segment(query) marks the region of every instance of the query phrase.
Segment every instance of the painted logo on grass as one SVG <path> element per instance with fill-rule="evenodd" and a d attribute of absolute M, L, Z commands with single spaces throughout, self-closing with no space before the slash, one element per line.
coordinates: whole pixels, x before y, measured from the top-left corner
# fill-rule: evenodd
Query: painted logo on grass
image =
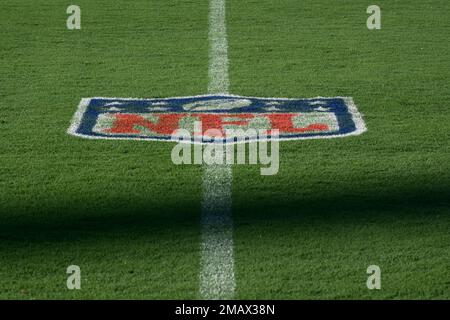
<path fill-rule="evenodd" d="M 365 131 L 365 125 L 352 99 L 345 97 L 296 99 L 243 97 L 231 95 L 207 95 L 158 99 L 89 98 L 82 99 L 68 132 L 74 135 L 88 138 L 109 139 L 126 139 L 171 141 L 172 133 L 181 128 L 191 133 L 193 142 L 218 142 L 217 135 L 213 140 L 205 133 L 210 129 L 216 129 L 221 142 L 235 142 L 237 137 L 227 136 L 227 132 L 239 130 L 270 133 L 264 138 L 271 140 L 270 131 L 275 129 L 279 131 L 278 140 L 290 140 L 337 137 L 360 134 Z M 245 137 L 247 142 L 261 139 L 257 135 Z M 201 122 L 201 132 L 196 132 L 195 122 Z"/>

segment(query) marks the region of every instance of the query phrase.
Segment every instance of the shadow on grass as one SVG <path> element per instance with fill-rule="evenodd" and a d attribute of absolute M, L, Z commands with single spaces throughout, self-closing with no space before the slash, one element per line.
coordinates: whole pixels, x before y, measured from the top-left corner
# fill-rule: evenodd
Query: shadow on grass
<path fill-rule="evenodd" d="M 82 201 L 64 201 L 56 208 L 25 208 L 19 204 L 16 208 L 7 208 L 15 212 L 2 217 L 0 225 L 0 240 L 10 242 L 53 242 L 104 239 L 123 237 L 144 237 L 157 240 L 162 234 L 200 230 L 200 202 L 196 199 L 183 199 L 182 195 L 177 199 L 171 198 L 170 203 L 160 199 L 158 203 L 120 199 L 108 199 L 100 203 L 94 199 Z M 414 188 L 383 188 L 383 191 L 368 188 L 354 193 L 335 192 L 304 198 L 291 194 L 282 199 L 277 195 L 260 198 L 257 194 L 253 197 L 240 194 L 233 194 L 234 205 L 233 212 L 237 225 L 250 223 L 254 224 L 275 222 L 288 224 L 303 219 L 311 220 L 315 223 L 358 223 L 362 220 L 397 219 L 401 216 L 412 218 L 424 218 L 435 210 L 446 215 L 441 218 L 450 220 L 450 186 L 435 185 L 424 190 L 418 186 Z"/>
<path fill-rule="evenodd" d="M 261 220 L 267 223 L 273 221 L 284 221 L 287 225 L 291 220 L 302 219 L 314 219 L 318 224 L 322 221 L 328 223 L 348 223 L 361 220 L 394 219 L 404 216 L 421 218 L 425 217 L 436 210 L 436 214 L 446 213 L 441 217 L 450 220 L 450 186 L 435 185 L 424 189 L 419 186 L 406 188 L 369 188 L 346 193 L 340 192 L 318 194 L 304 198 L 298 195 L 289 194 L 282 198 L 278 195 L 257 200 L 249 201 L 248 197 L 237 196 L 234 200 L 235 204 L 240 209 L 234 214 L 243 222 L 257 223 Z"/>
<path fill-rule="evenodd" d="M 90 201 L 76 202 L 72 201 L 69 205 L 56 208 L 28 208 L 26 214 L 20 206 L 14 211 L 15 215 L 9 215 L 0 219 L 0 241 L 27 242 L 58 242 L 100 239 L 107 240 L 108 238 L 115 239 L 122 237 L 130 238 L 144 236 L 157 239 L 163 233 L 187 230 L 191 231 L 199 227 L 199 219 L 200 203 L 194 203 L 189 201 L 156 205 L 152 202 L 144 203 L 137 203 L 130 200 L 126 203 L 118 199 L 111 199 L 108 201 L 100 203 L 94 200 Z"/>

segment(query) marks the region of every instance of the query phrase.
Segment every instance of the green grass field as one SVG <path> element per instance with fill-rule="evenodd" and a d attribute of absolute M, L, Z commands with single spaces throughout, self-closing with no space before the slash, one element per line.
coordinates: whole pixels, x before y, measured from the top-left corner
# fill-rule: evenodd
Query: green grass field
<path fill-rule="evenodd" d="M 357 0 L 227 1 L 227 16 L 231 93 L 248 96 L 283 97 L 352 96 L 369 130 L 360 136 L 322 140 L 289 141 L 280 143 L 280 172 L 274 176 L 259 176 L 259 166 L 234 166 L 233 171 L 233 204 L 236 299 L 450 299 L 450 41 L 450 3 L 446 0 L 376 1 L 382 10 L 382 30 L 369 31 L 366 26 L 368 1 Z M 3 0 L 0 6 L 0 151 L 0 299 L 77 299 L 82 298 L 199 299 L 200 219 L 202 192 L 202 166 L 174 166 L 169 155 L 174 143 L 135 141 L 85 140 L 65 133 L 81 98 L 94 96 L 150 98 L 205 94 L 208 86 L 208 1 L 155 0 L 77 1 L 82 10 L 82 30 L 66 30 L 68 1 Z M 66 268 L 73 263 L 82 269 L 82 290 L 67 290 Z M 373 263 L 382 269 L 382 290 L 368 290 L 366 268 Z"/>

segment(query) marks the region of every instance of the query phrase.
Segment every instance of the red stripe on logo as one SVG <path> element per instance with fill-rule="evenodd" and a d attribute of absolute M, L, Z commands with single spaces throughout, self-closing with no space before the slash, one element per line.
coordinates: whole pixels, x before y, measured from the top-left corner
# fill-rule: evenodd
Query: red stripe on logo
<path fill-rule="evenodd" d="M 275 114 L 268 114 L 267 116 L 270 120 L 272 125 L 272 129 L 278 129 L 282 133 L 301 133 L 313 131 L 327 131 L 329 128 L 327 124 L 321 123 L 315 123 L 311 124 L 306 127 L 297 128 L 293 126 L 292 118 L 300 114 L 286 113 L 277 113 Z"/>
<path fill-rule="evenodd" d="M 180 119 L 185 116 L 185 114 L 175 113 L 170 113 L 166 114 L 153 114 L 158 117 L 158 121 L 155 123 L 146 119 L 140 115 L 132 114 L 116 114 L 114 123 L 112 128 L 106 132 L 120 134 L 138 134 L 141 132 L 134 127 L 136 126 L 142 126 L 156 133 L 164 135 L 171 135 L 174 130 L 178 129 Z"/>
<path fill-rule="evenodd" d="M 254 114 L 250 113 L 236 114 L 202 113 L 194 113 L 190 114 L 184 113 L 156 113 L 152 114 L 158 119 L 154 122 L 149 120 L 138 114 L 122 113 L 117 113 L 112 128 L 105 131 L 105 132 L 117 134 L 140 134 L 141 132 L 136 126 L 144 127 L 156 134 L 165 135 L 171 135 L 175 130 L 179 129 L 179 123 L 182 118 L 188 116 L 196 118 L 201 122 L 202 128 L 202 135 L 205 135 L 205 131 L 212 129 L 217 129 L 222 138 L 225 134 L 224 126 L 229 125 L 237 126 L 245 129 L 248 127 L 250 120 L 256 116 L 265 117 L 270 120 L 271 129 L 277 129 L 282 133 L 299 133 L 323 131 L 329 130 L 329 126 L 324 123 L 313 123 L 305 127 L 294 127 L 293 121 L 293 117 L 300 116 L 306 116 L 298 113 L 276 113 L 270 114 L 258 113 Z M 196 136 L 201 133 L 195 133 Z"/>

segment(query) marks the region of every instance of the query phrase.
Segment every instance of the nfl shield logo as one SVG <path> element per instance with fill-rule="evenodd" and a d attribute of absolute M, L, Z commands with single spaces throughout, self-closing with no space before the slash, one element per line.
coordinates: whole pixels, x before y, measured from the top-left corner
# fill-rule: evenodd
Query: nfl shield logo
<path fill-rule="evenodd" d="M 202 135 L 210 129 L 215 129 L 221 132 L 220 139 L 224 142 L 234 142 L 235 137 L 227 136 L 227 132 L 231 130 L 244 130 L 253 129 L 260 132 L 264 131 L 269 132 L 275 129 L 279 130 L 279 140 L 290 140 L 339 137 L 359 134 L 365 131 L 365 125 L 351 98 L 343 97 L 298 99 L 245 97 L 232 95 L 206 95 L 198 96 L 155 99 L 89 98 L 82 100 L 68 132 L 74 135 L 88 138 L 107 139 L 125 139 L 169 141 L 176 130 L 183 129 L 192 133 L 193 141 L 195 136 Z M 202 133 L 195 132 L 195 122 L 200 122 L 202 126 Z M 249 136 L 246 141 L 258 140 L 258 136 Z M 204 139 L 205 144 L 212 140 Z"/>

